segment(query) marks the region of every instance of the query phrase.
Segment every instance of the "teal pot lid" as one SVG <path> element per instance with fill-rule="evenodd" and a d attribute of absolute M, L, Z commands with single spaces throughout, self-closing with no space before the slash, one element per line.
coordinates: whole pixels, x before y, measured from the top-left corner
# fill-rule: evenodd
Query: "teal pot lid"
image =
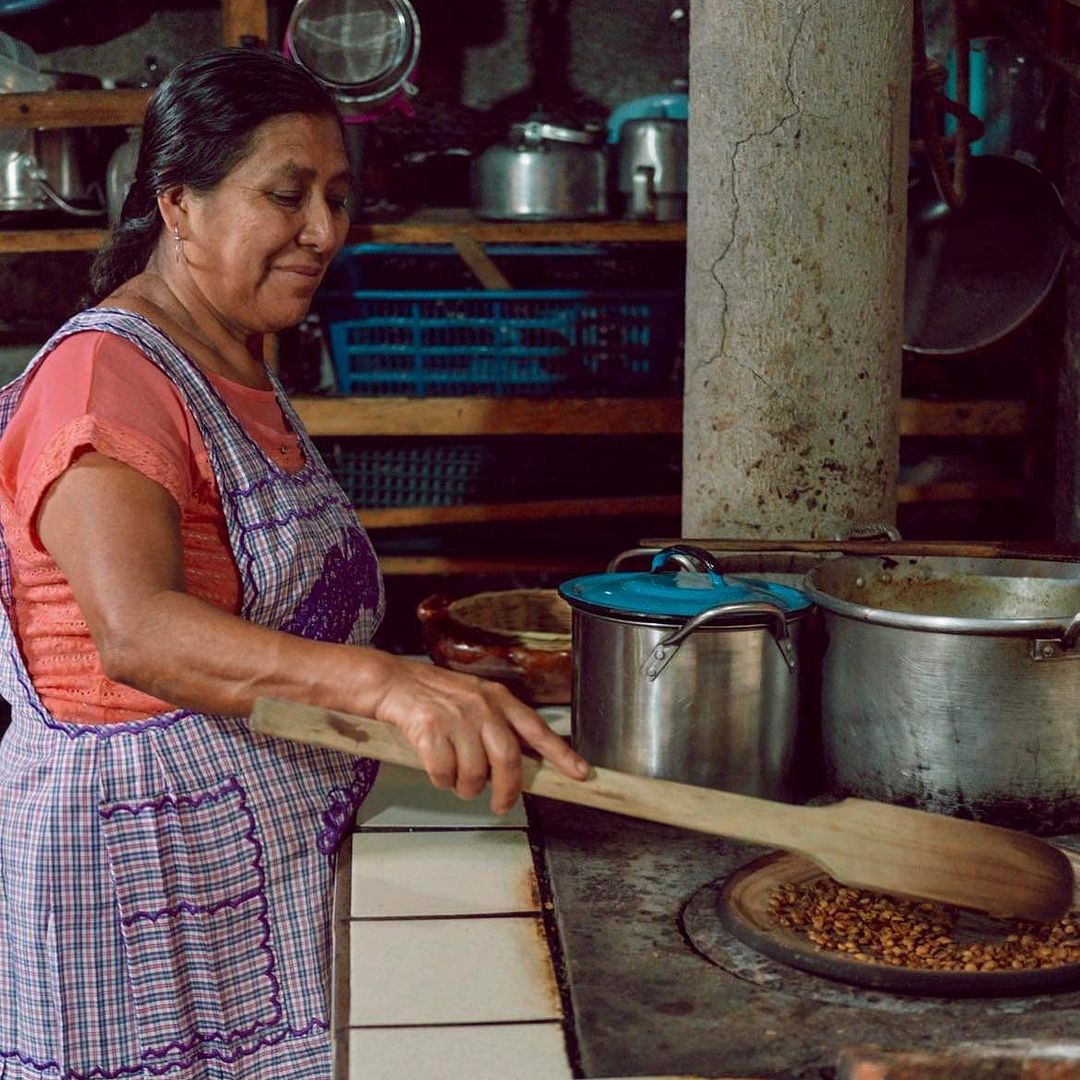
<path fill-rule="evenodd" d="M 617 572 L 589 575 L 569 580 L 559 587 L 559 594 L 575 608 L 636 621 L 682 621 L 723 605 L 770 604 L 789 615 L 804 613 L 814 604 L 810 597 L 797 589 L 775 583 L 722 575 L 708 551 L 684 545 L 664 549 L 655 556 L 650 571 L 637 573 Z M 733 610 L 730 622 L 734 625 L 747 623 L 747 614 Z M 751 615 L 751 621 L 760 622 Z"/>

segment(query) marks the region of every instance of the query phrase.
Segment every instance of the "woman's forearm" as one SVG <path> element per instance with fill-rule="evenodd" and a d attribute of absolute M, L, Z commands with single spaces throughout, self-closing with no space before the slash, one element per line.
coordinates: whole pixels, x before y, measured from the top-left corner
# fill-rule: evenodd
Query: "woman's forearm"
<path fill-rule="evenodd" d="M 115 629 L 106 640 L 97 642 L 107 676 L 174 705 L 203 712 L 231 715 L 248 715 L 257 697 L 279 697 L 371 716 L 395 659 L 374 649 L 313 641 L 256 625 L 179 591 L 163 590 L 140 618 Z"/>

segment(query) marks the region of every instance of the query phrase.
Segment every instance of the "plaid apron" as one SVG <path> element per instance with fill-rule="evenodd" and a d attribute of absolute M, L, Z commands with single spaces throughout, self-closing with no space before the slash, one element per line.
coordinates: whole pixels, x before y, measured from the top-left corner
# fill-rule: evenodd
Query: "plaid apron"
<path fill-rule="evenodd" d="M 12 703 L 13 722 L 0 745 L 0 1076 L 7 1080 L 102 1080 L 164 1076 L 181 1080 L 325 1080 L 330 1076 L 330 904 L 335 851 L 374 779 L 377 763 L 256 735 L 244 720 L 177 710 L 133 723 L 90 727 L 58 721 L 44 708 L 27 675 L 11 624 L 11 575 L 6 549 L 0 544 L 0 693 Z M 223 501 L 230 542 L 241 575 L 243 618 L 307 638 L 362 644 L 370 639 L 383 608 L 382 584 L 372 548 L 347 499 L 326 468 L 275 379 L 279 402 L 302 442 L 306 465 L 292 477 L 277 467 L 247 435 L 201 372 L 146 319 L 119 310 L 92 309 L 66 323 L 31 362 L 30 371 L 64 338 L 81 330 L 105 330 L 131 340 L 179 387 L 206 443 Z M 0 391 L 0 431 L 7 425 L 18 402 L 24 377 Z"/>

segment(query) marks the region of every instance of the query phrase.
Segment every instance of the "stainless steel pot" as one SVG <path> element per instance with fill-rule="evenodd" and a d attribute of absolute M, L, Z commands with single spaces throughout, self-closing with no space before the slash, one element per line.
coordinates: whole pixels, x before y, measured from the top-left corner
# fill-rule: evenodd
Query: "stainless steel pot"
<path fill-rule="evenodd" d="M 801 592 L 764 582 L 723 577 L 705 551 L 678 545 L 656 555 L 650 574 L 597 574 L 565 583 L 559 591 L 572 607 L 572 736 L 575 747 L 595 764 L 627 772 L 778 799 L 797 799 L 807 787 L 799 771 L 801 744 L 808 734 L 799 722 L 806 678 L 814 665 L 806 665 L 802 640 L 812 606 Z M 658 612 L 645 609 L 680 605 L 680 596 L 695 597 L 696 614 Z M 673 560 L 690 571 L 670 573 Z"/>
<path fill-rule="evenodd" d="M 626 121 L 621 125 L 618 152 L 618 187 L 624 202 L 624 214 L 633 219 L 665 221 L 685 220 L 687 207 L 688 139 L 688 121 L 668 118 L 654 117 Z"/>
<path fill-rule="evenodd" d="M 512 126 L 508 142 L 489 147 L 474 163 L 471 180 L 474 207 L 477 217 L 500 220 L 572 220 L 605 217 L 608 213 L 607 186 L 607 157 L 597 133 L 577 130 L 537 121 Z"/>
<path fill-rule="evenodd" d="M 841 557 L 824 562 L 807 574 L 806 589 L 822 610 L 825 639 L 822 676 L 822 736 L 828 784 L 835 794 L 859 796 L 1039 832 L 1076 831 L 1080 821 L 1080 564 L 1029 560 L 900 556 L 873 558 Z"/>

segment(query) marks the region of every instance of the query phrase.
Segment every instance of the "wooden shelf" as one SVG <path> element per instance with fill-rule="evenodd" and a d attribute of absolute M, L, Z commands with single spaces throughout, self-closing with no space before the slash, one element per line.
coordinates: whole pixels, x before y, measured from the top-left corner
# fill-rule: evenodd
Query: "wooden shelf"
<path fill-rule="evenodd" d="M 15 94 L 0 94 L 0 128 L 24 127 L 51 128 L 117 126 L 136 126 L 141 124 L 150 91 L 143 89 L 111 89 L 113 90 L 50 91 Z"/>
<path fill-rule="evenodd" d="M 677 397 L 649 398 L 545 399 L 519 398 L 297 397 L 293 403 L 312 435 L 392 435 L 633 434 L 637 433 L 680 434 L 682 419 L 682 399 Z M 901 402 L 900 429 L 901 436 L 968 436 L 1013 437 L 1023 434 L 1028 420 L 1027 405 L 1021 401 L 959 401 L 943 402 L 907 399 Z"/>
<path fill-rule="evenodd" d="M 297 397 L 292 402 L 309 433 L 315 436 L 522 435 L 589 435 L 678 434 L 681 430 L 682 398 L 507 398 Z"/>
<path fill-rule="evenodd" d="M 1028 406 L 1024 401 L 1005 400 L 938 401 L 923 399 L 904 399 L 901 403 L 899 427 L 901 436 L 969 436 L 1012 437 L 1022 435 L 1027 428 Z"/>
<path fill-rule="evenodd" d="M 464 233 L 483 243 L 507 242 L 524 243 L 683 243 L 686 239 L 686 222 L 640 222 L 620 220 L 534 222 L 530 221 L 484 221 L 476 218 L 468 209 L 439 209 L 422 211 L 398 221 L 356 222 L 349 231 L 349 242 L 416 243 L 452 243 L 455 237 Z"/>
<path fill-rule="evenodd" d="M 681 223 L 638 223 L 625 221 L 522 223 L 480 222 L 466 212 L 432 211 L 397 222 L 377 222 L 355 227 L 350 231 L 350 242 L 373 242 L 406 244 L 439 243 L 452 244 L 464 236 L 483 243 L 501 242 L 566 243 L 676 243 L 685 241 L 685 225 Z M 92 251 L 106 239 L 107 231 L 100 228 L 71 228 L 60 230 L 34 230 L 0 231 L 0 254 L 52 251 Z M 0 118 L 7 99 L 44 97 L 50 95 L 0 95 Z M 110 95 L 123 92 L 101 91 L 92 93 Z M 67 126 L 58 122 L 37 126 Z"/>
<path fill-rule="evenodd" d="M 104 240 L 107 234 L 106 230 L 97 228 L 72 228 L 59 230 L 0 230 L 0 254 L 10 254 L 56 252 L 86 252 L 96 250 Z"/>
<path fill-rule="evenodd" d="M 960 501 L 990 501 L 1020 499 L 1025 496 L 1025 487 L 1021 482 L 1003 481 L 959 481 L 928 484 L 902 484 L 897 487 L 897 502 L 902 505 L 918 503 Z"/>
<path fill-rule="evenodd" d="M 665 495 L 585 498 L 510 503 L 478 504 L 441 507 L 429 506 L 359 509 L 356 514 L 367 529 L 500 522 L 647 515 L 679 515 L 681 504 L 680 495 Z"/>

